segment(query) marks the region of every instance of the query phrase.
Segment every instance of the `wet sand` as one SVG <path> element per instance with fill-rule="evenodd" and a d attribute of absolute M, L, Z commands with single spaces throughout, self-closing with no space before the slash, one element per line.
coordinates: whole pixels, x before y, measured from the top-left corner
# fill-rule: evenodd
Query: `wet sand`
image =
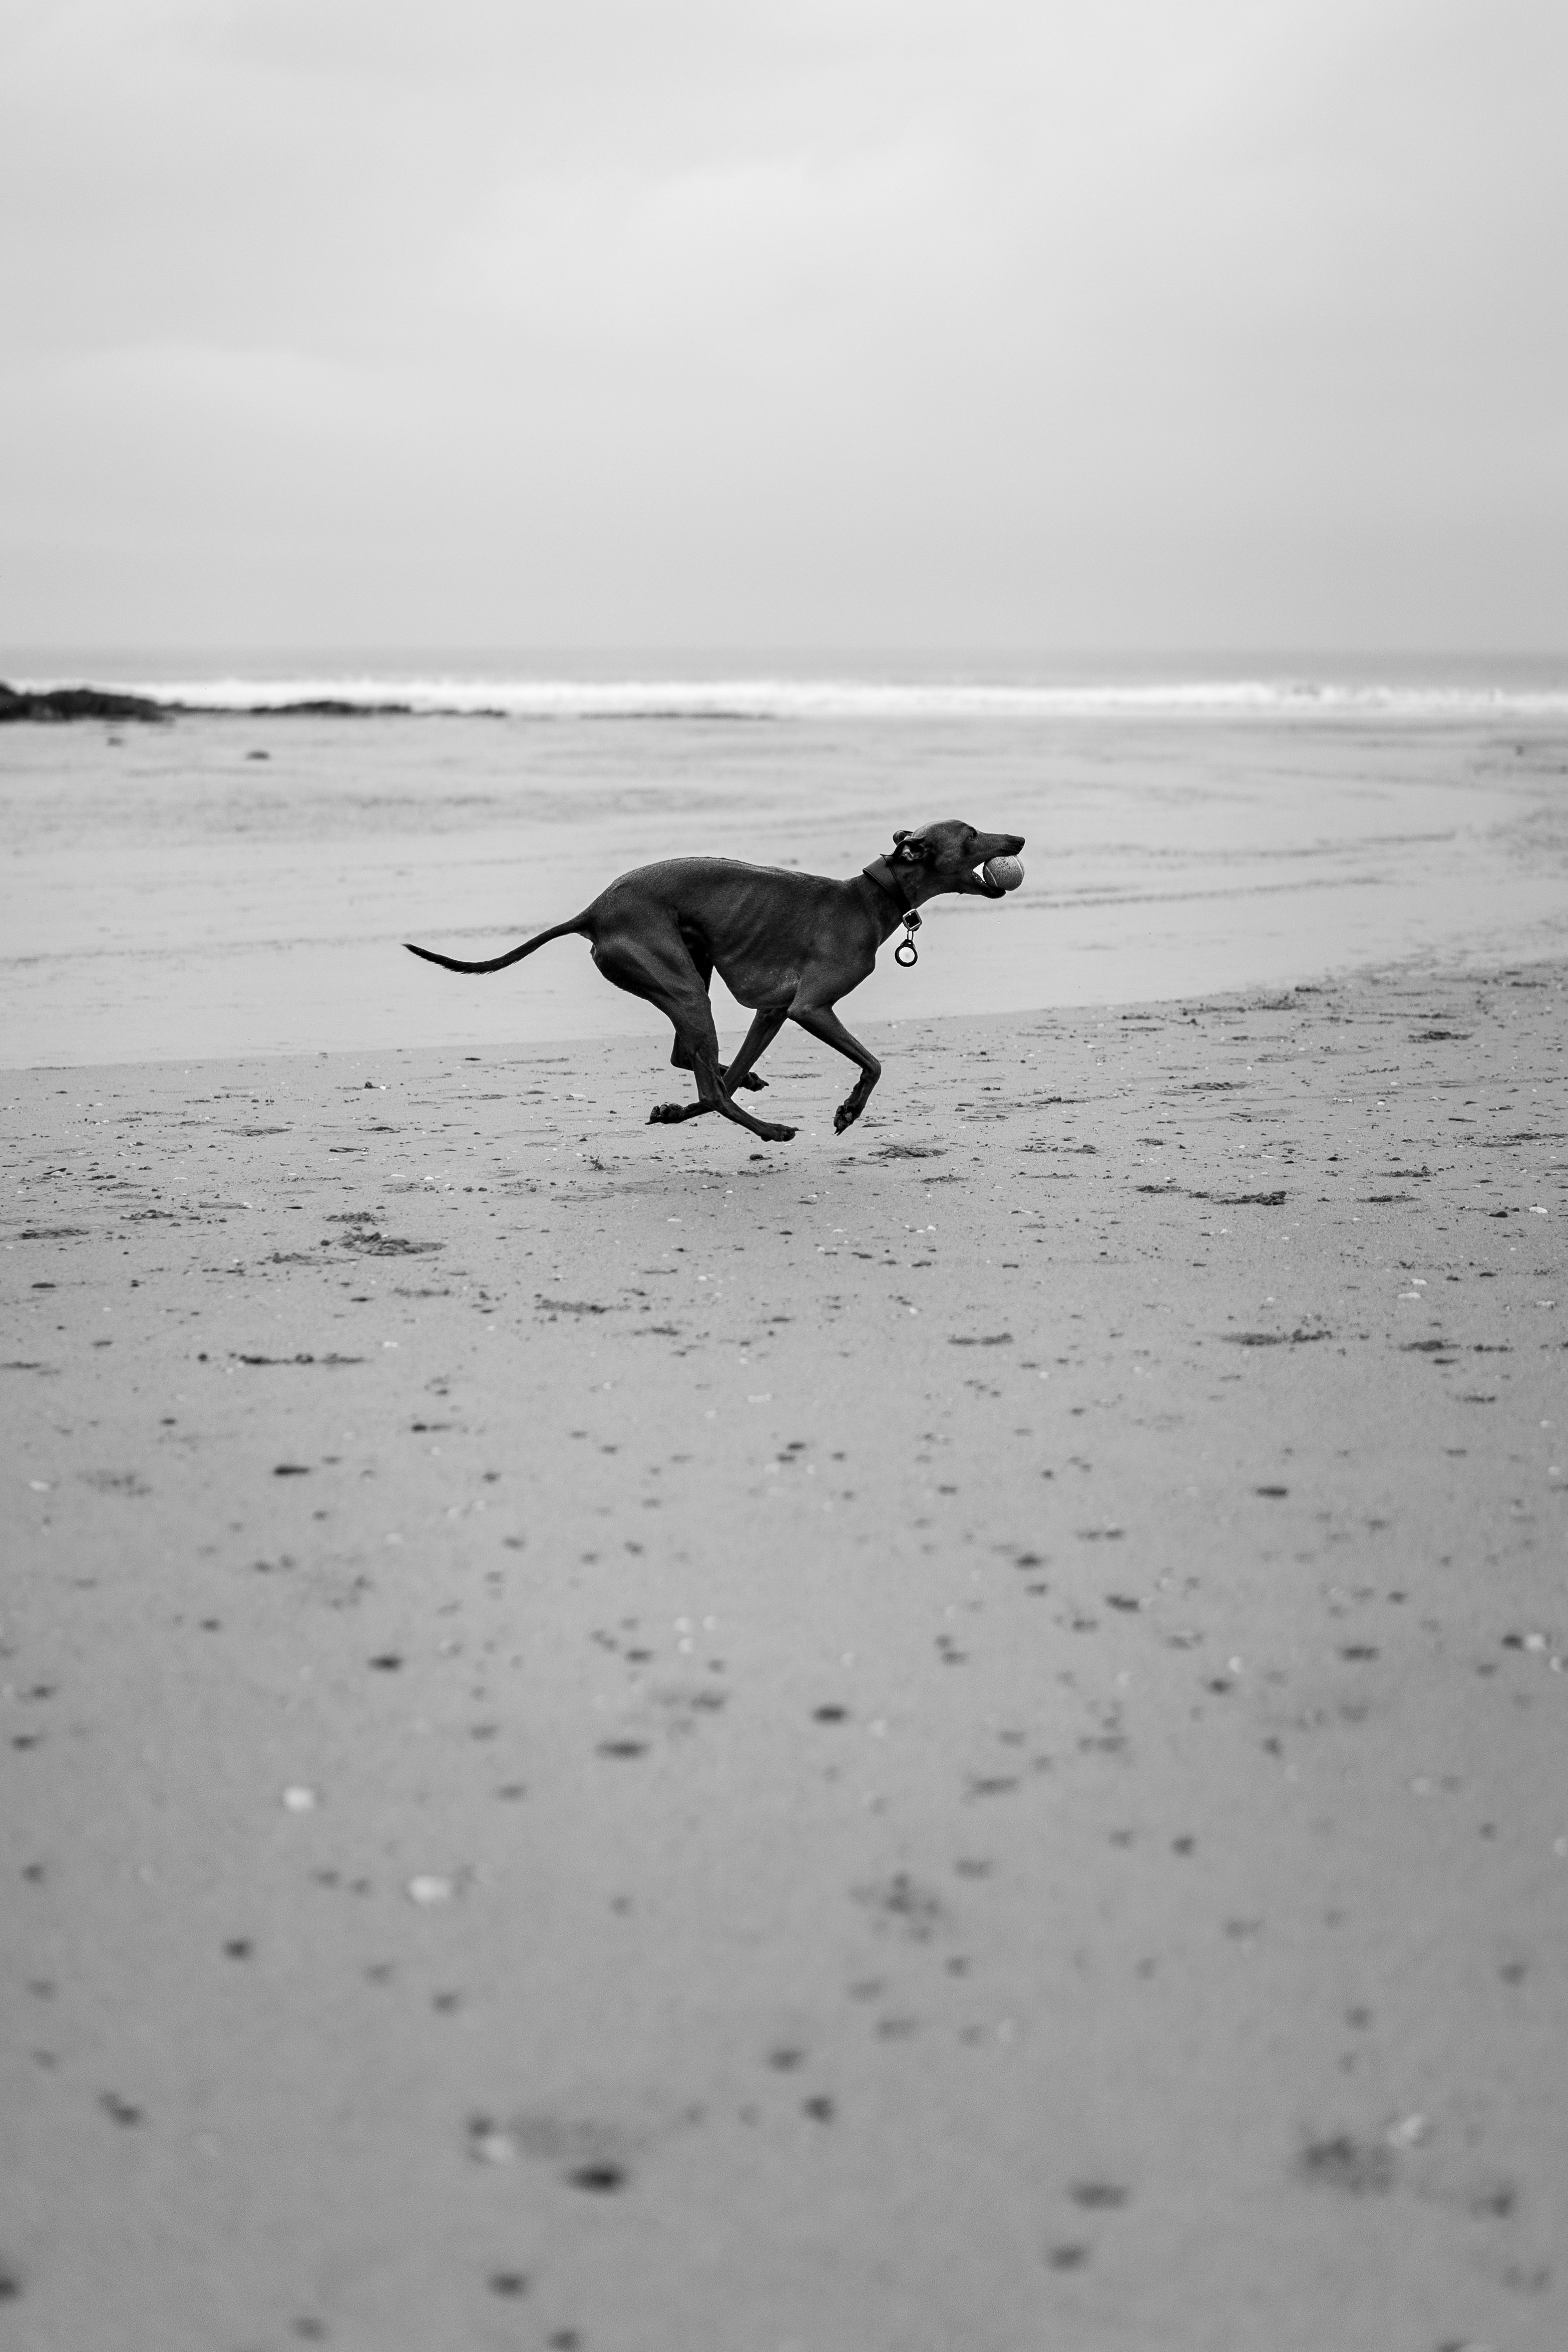
<path fill-rule="evenodd" d="M 1562 2221 L 1568 1861 L 1563 1043 L 1568 968 L 1453 975 L 1401 969 L 1270 996 L 879 1029 L 887 1076 L 861 1129 L 832 1136 L 840 1066 L 793 1032 L 773 1054 L 767 1109 L 803 1129 L 774 1149 L 717 1123 L 650 1129 L 647 1106 L 680 1088 L 652 1041 L 21 1073 L 3 1237 L 11 1551 L 3 1607 L 5 2084 L 0 2341 L 36 2352 L 278 2352 L 306 2340 L 374 2352 L 519 2346 L 563 2352 L 1537 2352 L 1568 2333 Z"/>
<path fill-rule="evenodd" d="M 1454 971 L 1568 955 L 1568 736 L 1560 715 L 1500 710 L 1427 721 L 1373 715 L 1185 717 L 1167 711 L 1048 722 L 658 720 L 523 725 L 466 719 L 196 719 L 103 737 L 96 727 L 15 726 L 0 731 L 0 1068 L 402 1048 L 503 1054 L 513 1043 L 662 1034 L 660 1019 L 605 985 L 578 941 L 562 943 L 503 981 L 443 982 L 401 951 L 404 940 L 479 959 L 568 919 L 617 875 L 665 856 L 703 855 L 854 877 L 901 825 L 950 814 L 1026 836 L 1026 886 L 1002 907 L 950 896 L 930 902 L 921 965 L 900 971 L 888 956 L 853 995 L 852 1025 L 1115 1003 L 1300 982 L 1413 957 Z M 712 992 L 721 1028 L 747 1021 L 715 975 Z"/>

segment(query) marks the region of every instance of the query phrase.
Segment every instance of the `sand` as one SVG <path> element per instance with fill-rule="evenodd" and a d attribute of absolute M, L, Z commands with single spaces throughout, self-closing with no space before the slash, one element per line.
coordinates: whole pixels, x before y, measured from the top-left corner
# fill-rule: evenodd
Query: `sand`
<path fill-rule="evenodd" d="M 663 1034 L 659 1019 L 604 984 L 580 941 L 562 943 L 502 981 L 458 982 L 404 955 L 404 940 L 479 959 L 570 917 L 620 873 L 670 856 L 710 854 L 852 877 L 905 825 L 951 814 L 1026 836 L 1026 886 L 1003 906 L 950 895 L 929 902 L 921 965 L 898 971 L 889 952 L 852 997 L 851 1025 L 1119 1003 L 1304 981 L 1414 956 L 1455 971 L 1568 954 L 1568 734 L 1560 713 L 1485 709 L 1428 720 L 1376 714 L 1179 716 L 1169 709 L 1049 721 L 745 719 L 522 725 L 464 719 L 193 719 L 104 738 L 95 727 L 12 726 L 0 739 L 0 1068 L 426 1046 L 481 1055 L 555 1039 Z M 712 992 L 721 1030 L 747 1024 L 716 975 Z"/>
<path fill-rule="evenodd" d="M 276 2352 L 304 2340 L 374 2352 L 516 2346 L 582 2352 L 1364 2352 L 1552 2347 L 1564 2339 L 1566 1783 L 1563 967 L 1457 976 L 1407 968 L 1267 997 L 882 1028 L 886 1078 L 862 1127 L 832 1136 L 841 1067 L 793 1032 L 773 1053 L 768 1109 L 802 1121 L 790 1148 L 717 1125 L 648 1129 L 647 1106 L 682 1087 L 647 1042 L 31 1072 L 16 1078 L 4 1244 L 10 1557 L 5 1589 L 3 2342 L 34 2352 Z"/>

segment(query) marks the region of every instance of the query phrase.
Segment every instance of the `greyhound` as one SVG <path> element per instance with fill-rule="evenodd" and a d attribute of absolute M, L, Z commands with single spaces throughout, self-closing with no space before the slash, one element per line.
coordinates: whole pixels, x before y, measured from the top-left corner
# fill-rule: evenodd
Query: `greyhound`
<path fill-rule="evenodd" d="M 859 1066 L 860 1076 L 834 1116 L 838 1134 L 859 1118 L 882 1071 L 878 1059 L 839 1022 L 833 1006 L 872 971 L 879 948 L 923 901 L 946 892 L 1000 898 L 1005 890 L 979 870 L 992 857 L 1017 856 L 1025 839 L 949 819 L 896 834 L 893 847 L 850 879 L 839 880 L 717 857 L 679 858 L 643 867 L 620 877 L 581 913 L 489 961 L 464 961 L 408 943 L 411 953 L 451 971 L 471 974 L 499 971 L 563 935 L 586 936 L 596 968 L 614 984 L 658 1006 L 675 1027 L 672 1066 L 695 1072 L 699 1100 L 657 1106 L 649 1123 L 676 1123 L 714 1111 L 771 1143 L 791 1140 L 796 1129 L 754 1118 L 731 1098 L 737 1089 L 764 1087 L 752 1068 L 789 1018 Z M 723 1067 L 708 992 L 713 970 L 755 1017 L 734 1061 Z"/>

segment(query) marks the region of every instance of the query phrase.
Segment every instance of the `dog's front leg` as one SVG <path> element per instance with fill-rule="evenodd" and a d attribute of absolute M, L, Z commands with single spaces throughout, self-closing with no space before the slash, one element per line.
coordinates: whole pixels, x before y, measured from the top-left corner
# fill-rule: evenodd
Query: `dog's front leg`
<path fill-rule="evenodd" d="M 731 1094 L 741 1085 L 753 1089 L 764 1087 L 766 1082 L 751 1075 L 753 1066 L 773 1041 L 787 1017 L 787 1009 L 761 1010 L 755 1013 L 746 1036 L 734 1059 L 723 1072 L 724 1086 Z"/>
<path fill-rule="evenodd" d="M 849 1095 L 835 1112 L 835 1131 L 840 1134 L 858 1119 L 882 1072 L 879 1061 L 848 1032 L 830 1006 L 806 1006 L 792 1005 L 788 1017 L 857 1064 L 863 1073 Z"/>

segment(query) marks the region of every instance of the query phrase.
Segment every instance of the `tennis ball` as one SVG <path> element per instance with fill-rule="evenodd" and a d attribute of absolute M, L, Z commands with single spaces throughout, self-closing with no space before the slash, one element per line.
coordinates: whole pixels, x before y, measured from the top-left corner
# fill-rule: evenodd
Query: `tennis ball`
<path fill-rule="evenodd" d="M 1021 885 L 1024 877 L 1024 867 L 1016 856 L 994 856 L 984 863 L 983 872 L 989 882 L 1005 891 L 1014 890 Z"/>

